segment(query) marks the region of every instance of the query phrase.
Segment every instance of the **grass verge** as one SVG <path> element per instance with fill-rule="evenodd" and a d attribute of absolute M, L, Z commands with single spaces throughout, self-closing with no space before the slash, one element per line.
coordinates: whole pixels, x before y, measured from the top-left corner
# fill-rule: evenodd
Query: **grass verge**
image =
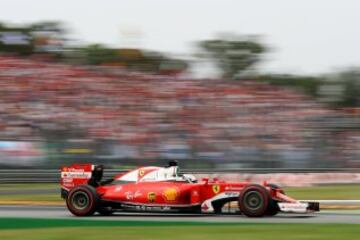
<path fill-rule="evenodd" d="M 205 223 L 183 222 L 166 222 L 122 221 L 71 220 L 50 219 L 32 219 L 0 218 L 0 239 L 25 239 L 30 240 L 35 239 L 39 240 L 46 239 L 69 239 L 80 240 L 105 239 L 109 240 L 116 239 L 131 239 L 135 240 L 152 239 L 161 240 L 161 239 L 184 240 L 182 239 L 193 240 L 203 239 L 210 240 L 242 239 L 261 240 L 270 240 L 275 239 L 279 240 L 292 239 L 300 240 L 305 239 L 323 240 L 352 239 L 357 239 L 360 233 L 359 225 L 343 224 L 275 224 L 253 223 Z"/>
<path fill-rule="evenodd" d="M 360 184 L 348 184 L 346 185 L 326 185 L 307 187 L 285 188 L 285 191 L 288 195 L 300 200 L 308 200 L 312 199 L 323 200 L 356 200 L 360 199 Z"/>

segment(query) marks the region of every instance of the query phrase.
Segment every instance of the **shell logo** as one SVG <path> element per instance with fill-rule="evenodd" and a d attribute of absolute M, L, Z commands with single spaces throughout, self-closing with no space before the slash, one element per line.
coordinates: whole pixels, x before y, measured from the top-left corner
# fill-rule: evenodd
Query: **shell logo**
<path fill-rule="evenodd" d="M 165 200 L 170 201 L 174 201 L 176 200 L 178 196 L 178 192 L 177 189 L 173 188 L 169 188 L 165 190 L 163 195 L 164 195 Z"/>

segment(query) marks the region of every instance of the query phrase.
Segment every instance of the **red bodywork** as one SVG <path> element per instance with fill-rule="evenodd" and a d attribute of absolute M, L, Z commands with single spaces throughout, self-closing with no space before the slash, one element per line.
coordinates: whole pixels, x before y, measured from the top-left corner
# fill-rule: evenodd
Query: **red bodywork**
<path fill-rule="evenodd" d="M 198 205 L 207 200 L 225 191 L 226 190 L 239 192 L 245 185 L 245 183 L 227 183 L 215 181 L 202 181 L 199 183 L 171 182 L 142 182 L 123 184 L 124 185 L 101 186 L 97 188 L 98 193 L 100 194 L 103 200 L 123 202 L 124 203 L 151 205 L 178 205 L 183 206 L 194 205 Z"/>

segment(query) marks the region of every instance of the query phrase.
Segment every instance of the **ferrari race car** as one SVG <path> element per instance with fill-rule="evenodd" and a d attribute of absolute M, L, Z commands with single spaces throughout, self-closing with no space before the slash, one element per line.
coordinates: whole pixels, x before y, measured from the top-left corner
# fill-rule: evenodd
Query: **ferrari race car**
<path fill-rule="evenodd" d="M 193 213 L 221 213 L 224 204 L 236 201 L 238 213 L 251 217 L 273 216 L 279 212 L 304 213 L 319 211 L 319 202 L 300 202 L 286 195 L 282 189 L 275 185 L 264 183 L 260 185 L 247 182 L 230 182 L 204 178 L 199 181 L 191 174 L 179 174 L 177 164 L 173 163 L 166 167 L 141 167 L 134 170 L 119 174 L 112 179 L 101 181 L 104 169 L 102 165 L 82 164 L 75 164 L 71 166 L 61 168 L 61 195 L 66 201 L 67 207 L 71 213 L 77 216 L 89 216 L 97 212 L 102 215 L 109 215 L 116 211 L 172 212 Z"/>

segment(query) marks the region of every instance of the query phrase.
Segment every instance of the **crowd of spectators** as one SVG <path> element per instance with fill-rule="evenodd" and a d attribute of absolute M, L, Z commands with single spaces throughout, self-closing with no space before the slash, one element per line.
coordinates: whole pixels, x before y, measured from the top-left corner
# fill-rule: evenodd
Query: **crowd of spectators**
<path fill-rule="evenodd" d="M 226 166 L 234 166 L 234 162 L 239 162 L 244 166 L 255 166 L 258 161 L 262 167 L 268 162 L 269 166 L 286 167 L 306 167 L 317 161 L 321 166 L 344 165 L 359 166 L 360 133 L 351 131 L 335 131 L 339 127 L 327 125 L 327 119 L 341 119 L 349 115 L 342 111 L 329 109 L 313 99 L 294 89 L 285 89 L 268 84 L 251 81 L 227 81 L 219 79 L 192 79 L 173 76 L 161 76 L 127 72 L 108 68 L 92 69 L 86 66 L 76 66 L 59 63 L 44 62 L 31 59 L 0 55 L 0 140 L 49 141 L 63 138 L 64 142 L 77 139 L 106 144 L 105 152 L 94 147 L 94 154 L 112 156 L 116 158 L 148 159 L 155 158 L 167 158 L 208 160 Z"/>

